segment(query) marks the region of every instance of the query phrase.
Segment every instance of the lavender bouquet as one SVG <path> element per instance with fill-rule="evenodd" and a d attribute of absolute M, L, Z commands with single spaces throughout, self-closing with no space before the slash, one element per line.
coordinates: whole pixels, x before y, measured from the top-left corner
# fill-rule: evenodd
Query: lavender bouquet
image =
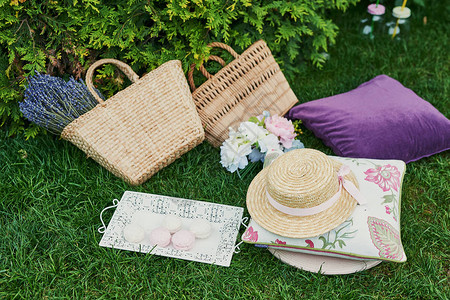
<path fill-rule="evenodd" d="M 77 81 L 71 77 L 67 82 L 61 78 L 36 73 L 35 75 L 28 77 L 28 86 L 25 91 L 24 96 L 24 101 L 19 103 L 20 110 L 27 119 L 32 122 L 54 134 L 60 135 L 64 128 L 75 119 L 84 114 L 96 106 L 98 103 L 89 91 L 87 87 L 81 79 Z M 105 98 L 96 90 L 96 91 L 103 100 Z"/>

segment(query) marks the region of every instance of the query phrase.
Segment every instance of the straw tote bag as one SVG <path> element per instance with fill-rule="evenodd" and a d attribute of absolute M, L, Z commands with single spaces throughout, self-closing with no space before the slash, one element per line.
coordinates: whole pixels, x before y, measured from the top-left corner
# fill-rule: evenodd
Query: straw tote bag
<path fill-rule="evenodd" d="M 266 110 L 272 115 L 284 115 L 298 101 L 285 78 L 266 43 L 261 40 L 252 45 L 239 56 L 232 48 L 225 44 L 216 42 L 209 44 L 208 46 L 221 48 L 227 50 L 235 59 L 225 66 L 225 61 L 219 57 L 211 55 L 209 59 L 220 63 L 224 67 L 214 76 L 207 72 L 202 64 L 200 71 L 208 80 L 196 89 L 193 79 L 194 64 L 187 75 L 193 92 L 192 96 L 205 129 L 205 137 L 215 147 L 220 146 L 224 140 L 228 138 L 229 128 L 237 129 L 239 122 L 247 121 L 250 117 L 259 115 Z"/>
<path fill-rule="evenodd" d="M 140 185 L 162 168 L 168 165 L 204 140 L 204 131 L 192 99 L 188 84 L 181 67 L 181 62 L 177 60 L 169 61 L 141 78 L 133 71 L 129 65 L 114 59 L 103 59 L 94 63 L 88 70 L 86 76 L 86 84 L 89 90 L 99 102 L 95 108 L 75 120 L 65 127 L 61 136 L 75 145 L 112 173 L 133 185 Z M 102 100 L 94 90 L 92 80 L 94 70 L 99 66 L 107 63 L 114 64 L 125 73 L 132 83 L 129 87 L 117 93 L 106 101 Z"/>

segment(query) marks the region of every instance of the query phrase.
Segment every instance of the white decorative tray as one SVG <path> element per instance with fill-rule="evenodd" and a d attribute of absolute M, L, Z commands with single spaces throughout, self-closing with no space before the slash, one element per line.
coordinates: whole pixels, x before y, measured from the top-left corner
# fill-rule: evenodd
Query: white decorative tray
<path fill-rule="evenodd" d="M 153 254 L 157 255 L 207 263 L 223 266 L 230 266 L 237 236 L 243 213 L 243 208 L 207 202 L 142 193 L 126 191 L 122 197 L 108 225 L 99 245 L 105 247 Z M 139 244 L 127 242 L 123 236 L 123 229 L 128 224 L 137 222 L 147 232 L 162 225 L 164 217 L 169 214 L 175 215 L 181 218 L 183 225 L 183 229 L 188 229 L 190 224 L 196 219 L 203 219 L 209 221 L 212 227 L 211 235 L 206 239 L 196 239 L 193 249 L 186 251 L 177 250 L 170 245 L 165 248 L 151 245 L 147 237 Z"/>

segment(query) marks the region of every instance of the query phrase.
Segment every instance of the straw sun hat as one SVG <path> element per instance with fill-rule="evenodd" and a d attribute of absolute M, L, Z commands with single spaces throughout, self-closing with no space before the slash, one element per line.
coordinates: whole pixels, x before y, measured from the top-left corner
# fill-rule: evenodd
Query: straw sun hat
<path fill-rule="evenodd" d="M 356 197 L 359 202 L 364 202 L 359 194 L 358 183 L 353 173 L 348 166 L 336 161 L 319 151 L 311 149 L 298 149 L 286 153 L 279 157 L 269 166 L 261 171 L 252 181 L 247 192 L 247 207 L 252 218 L 261 226 L 269 231 L 282 236 L 294 238 L 300 238 L 313 237 L 332 230 L 344 222 L 352 213 L 357 204 Z"/>

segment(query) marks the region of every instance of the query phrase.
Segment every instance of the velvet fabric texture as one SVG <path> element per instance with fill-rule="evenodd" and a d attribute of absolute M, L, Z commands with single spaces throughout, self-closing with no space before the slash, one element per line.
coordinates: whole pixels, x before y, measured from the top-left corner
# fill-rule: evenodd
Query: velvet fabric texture
<path fill-rule="evenodd" d="M 318 137 L 339 156 L 359 158 L 392 159 L 402 160 L 408 163 L 450 149 L 450 121 L 428 102 L 422 99 L 411 90 L 406 88 L 402 84 L 386 75 L 380 75 L 349 92 L 301 104 L 291 109 L 288 114 L 289 119 L 301 119 L 304 125 Z"/>

